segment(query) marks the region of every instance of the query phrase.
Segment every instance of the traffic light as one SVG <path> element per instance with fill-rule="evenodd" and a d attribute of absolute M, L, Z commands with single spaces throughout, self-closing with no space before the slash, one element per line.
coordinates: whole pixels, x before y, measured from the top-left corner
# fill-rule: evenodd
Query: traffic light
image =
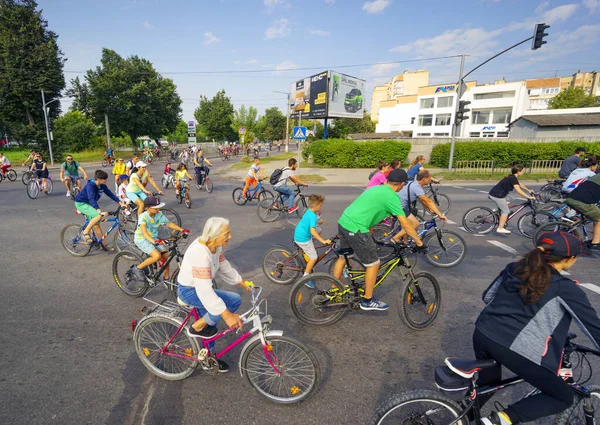
<path fill-rule="evenodd" d="M 537 24 L 534 29 L 534 33 L 531 50 L 535 50 L 538 49 L 543 46 L 542 45 L 548 43 L 545 41 L 543 41 L 543 38 L 549 34 L 544 32 L 546 29 L 550 28 L 550 26 L 545 24 L 546 23 L 540 23 L 542 24 Z"/>
<path fill-rule="evenodd" d="M 471 110 L 465 107 L 471 103 L 470 101 L 459 101 L 459 105 L 458 110 L 456 114 L 455 124 L 457 125 L 461 123 L 463 121 L 469 119 L 469 117 L 464 115 Z"/>
<path fill-rule="evenodd" d="M 54 125 L 53 120 L 49 118 L 48 121 L 48 127 L 50 131 L 53 131 L 54 129 Z"/>

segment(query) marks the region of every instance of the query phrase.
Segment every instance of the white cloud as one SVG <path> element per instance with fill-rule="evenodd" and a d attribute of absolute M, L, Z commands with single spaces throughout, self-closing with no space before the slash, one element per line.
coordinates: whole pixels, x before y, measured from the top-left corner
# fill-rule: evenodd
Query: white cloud
<path fill-rule="evenodd" d="M 299 67 L 295 62 L 288 60 L 275 65 L 275 70 L 280 71 L 296 69 L 300 68 Z"/>
<path fill-rule="evenodd" d="M 209 45 L 220 41 L 220 39 L 211 32 L 205 32 L 204 35 L 204 40 L 203 44 L 205 45 Z"/>
<path fill-rule="evenodd" d="M 363 70 L 365 74 L 373 76 L 381 76 L 388 75 L 395 72 L 394 70 L 398 68 L 401 64 L 389 63 L 380 64 L 372 65 L 370 68 Z"/>
<path fill-rule="evenodd" d="M 584 25 L 574 30 L 564 31 L 554 34 L 551 40 L 540 49 L 534 52 L 527 50 L 516 51 L 514 56 L 524 57 L 529 56 L 529 59 L 521 64 L 523 66 L 533 63 L 546 61 L 587 49 L 599 41 L 600 24 L 594 25 Z"/>
<path fill-rule="evenodd" d="M 540 14 L 545 10 L 546 10 L 549 5 L 549 0 L 542 0 L 538 6 L 536 8 L 534 12 L 536 16 Z"/>
<path fill-rule="evenodd" d="M 146 30 L 150 30 L 154 28 L 154 25 L 147 21 L 145 21 L 144 20 L 143 25 Z"/>
<path fill-rule="evenodd" d="M 335 4 L 335 1 L 337 0 L 325 0 L 325 3 L 328 4 Z"/>
<path fill-rule="evenodd" d="M 238 60 L 234 61 L 234 64 L 239 65 L 246 65 L 257 64 L 258 62 L 258 60 L 254 59 L 248 59 L 250 60 L 242 61 Z"/>
<path fill-rule="evenodd" d="M 600 0 L 583 0 L 583 5 L 588 9 L 591 14 L 595 13 L 597 9 L 600 9 Z"/>
<path fill-rule="evenodd" d="M 372 1 L 367 1 L 363 4 L 362 9 L 366 11 L 367 13 L 374 14 L 381 13 L 385 8 L 391 4 L 391 0 L 374 0 Z"/>
<path fill-rule="evenodd" d="M 279 4 L 281 4 L 285 3 L 285 0 L 264 0 L 264 5 L 268 7 L 273 7 Z"/>
<path fill-rule="evenodd" d="M 328 31 L 326 31 L 318 29 L 309 29 L 309 33 L 314 36 L 317 36 L 322 37 L 331 35 L 332 34 Z"/>
<path fill-rule="evenodd" d="M 275 21 L 274 25 L 270 27 L 265 30 L 265 35 L 264 39 L 266 40 L 283 37 L 289 36 L 291 34 L 291 30 L 288 26 L 288 20 L 283 18 Z"/>
<path fill-rule="evenodd" d="M 566 21 L 575 13 L 579 6 L 576 4 L 569 4 L 565 5 L 562 5 L 552 9 L 545 11 L 542 15 L 542 21 L 548 24 L 552 24 Z"/>

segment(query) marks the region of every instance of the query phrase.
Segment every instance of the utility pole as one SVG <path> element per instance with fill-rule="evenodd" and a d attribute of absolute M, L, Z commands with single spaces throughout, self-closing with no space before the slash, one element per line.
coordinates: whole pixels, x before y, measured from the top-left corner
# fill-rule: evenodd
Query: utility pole
<path fill-rule="evenodd" d="M 108 149 L 111 145 L 110 134 L 110 130 L 108 117 L 107 113 L 104 114 L 105 118 L 105 122 L 107 139 L 107 147 Z"/>
<path fill-rule="evenodd" d="M 456 133 L 460 123 L 457 123 L 456 117 L 458 110 L 461 97 L 463 93 L 463 76 L 464 70 L 465 56 L 464 53 L 461 57 L 461 61 L 459 75 L 459 82 L 456 88 L 457 97 L 454 106 L 453 125 L 451 131 L 452 134 L 451 139 L 451 145 L 450 149 L 448 170 L 451 171 L 452 170 L 453 160 L 455 145 Z"/>
<path fill-rule="evenodd" d="M 291 93 L 274 90 L 273 91 L 274 93 L 278 93 L 287 95 L 286 116 L 286 137 L 285 152 L 287 153 L 289 150 L 289 133 L 290 111 L 290 103 Z"/>
<path fill-rule="evenodd" d="M 47 105 L 45 101 L 45 96 L 43 88 L 41 91 L 43 107 L 44 116 L 46 131 L 49 150 L 49 153 L 52 167 L 54 164 L 53 153 L 49 128 L 48 117 Z M 48 103 L 49 104 L 58 99 L 56 99 Z"/>
<path fill-rule="evenodd" d="M 300 141 L 297 141 L 297 147 L 298 145 L 297 151 L 298 149 L 297 156 L 297 165 L 298 175 L 300 175 Z M 302 117 L 302 112 L 300 109 L 299 114 L 299 127 L 303 126 L 302 125 L 302 121 L 301 123 Z"/>

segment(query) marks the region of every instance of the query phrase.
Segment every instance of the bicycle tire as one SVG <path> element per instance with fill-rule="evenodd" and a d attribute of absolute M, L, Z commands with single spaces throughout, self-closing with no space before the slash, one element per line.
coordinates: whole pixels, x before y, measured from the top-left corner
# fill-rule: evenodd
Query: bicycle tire
<path fill-rule="evenodd" d="M 177 279 L 179 271 L 179 269 L 178 269 L 173 272 L 170 273 L 171 275 L 169 279 L 169 291 L 171 298 L 173 302 L 177 302 L 178 296 L 178 284 Z M 214 289 L 217 289 L 215 285 Z"/>
<path fill-rule="evenodd" d="M 438 192 L 434 198 L 434 194 L 430 192 L 427 196 L 429 199 L 433 201 L 438 208 L 444 215 L 450 210 L 451 206 L 451 202 L 450 198 L 446 195 Z M 418 210 L 419 215 L 424 216 L 426 215 L 431 216 L 431 212 L 419 201 L 419 205 Z"/>
<path fill-rule="evenodd" d="M 163 176 L 161 180 L 161 184 L 163 188 L 167 189 L 169 185 L 169 183 L 168 178 L 167 178 Z"/>
<path fill-rule="evenodd" d="M 102 162 L 102 167 L 107 167 L 108 165 L 108 161 L 107 163 L 106 159 L 103 159 Z"/>
<path fill-rule="evenodd" d="M 183 200 L 183 199 L 180 193 L 178 194 L 176 194 L 176 201 L 179 203 L 177 204 L 181 204 Z"/>
<path fill-rule="evenodd" d="M 562 425 L 585 424 L 586 422 L 583 410 L 583 404 L 580 402 L 584 399 L 574 393 L 574 402 L 568 409 L 556 415 L 554 423 L 556 425 Z M 594 409 L 596 420 L 600 414 L 600 385 L 589 384 L 591 385 L 585 385 L 590 392 L 594 400 L 598 402 L 598 404 Z M 575 419 L 574 417 L 574 413 L 579 409 L 579 413 Z"/>
<path fill-rule="evenodd" d="M 266 223 L 275 221 L 281 215 L 281 211 L 279 208 L 275 208 L 275 201 L 272 199 L 264 199 L 258 203 L 257 214 L 260 220 Z"/>
<path fill-rule="evenodd" d="M 258 200 L 259 202 L 265 199 L 275 199 L 275 198 L 274 194 L 270 191 L 263 188 L 259 193 L 258 196 Z"/>
<path fill-rule="evenodd" d="M 427 252 L 424 257 L 429 263 L 437 267 L 446 268 L 452 267 L 458 265 L 466 257 L 467 249 L 467 244 L 460 234 L 448 230 L 440 229 L 442 239 L 441 243 L 437 232 L 431 233 L 424 238 L 423 243 L 427 248 Z M 456 254 L 450 254 L 452 253 L 455 247 L 456 249 Z M 445 258 L 449 261 L 444 261 Z"/>
<path fill-rule="evenodd" d="M 0 184 L 3 180 L 4 179 L 5 179 L 0 172 Z"/>
<path fill-rule="evenodd" d="M 166 342 L 165 335 L 172 336 L 182 324 L 183 320 L 179 317 L 160 312 L 154 312 L 138 322 L 135 329 L 133 337 L 137 354 L 144 366 L 151 372 L 161 378 L 173 381 L 185 379 L 193 373 L 198 363 L 194 360 L 180 358 L 161 353 L 161 350 Z M 191 357 L 197 357 L 200 349 L 196 340 L 188 335 L 185 329 L 182 329 L 172 342 L 169 352 L 173 352 Z M 164 369 L 168 367 L 180 370 L 172 372 Z"/>
<path fill-rule="evenodd" d="M 437 281 L 432 274 L 425 272 L 421 272 L 414 275 L 414 279 L 409 279 L 404 282 L 401 290 L 402 298 L 400 304 L 400 316 L 404 323 L 410 328 L 414 330 L 422 330 L 431 326 L 435 320 L 440 310 L 441 304 L 441 290 Z M 416 312 L 417 310 L 426 312 L 424 313 L 425 320 L 419 322 L 411 317 L 413 313 L 408 310 Z M 425 289 L 422 284 L 426 279 L 433 285 L 425 295 Z M 420 293 L 415 287 L 415 282 L 418 282 Z M 421 300 L 421 293 L 427 299 Z M 422 306 L 426 309 L 421 310 Z M 433 298 L 431 292 L 433 292 Z"/>
<path fill-rule="evenodd" d="M 426 423 L 445 424 L 450 423 L 461 414 L 463 409 L 453 400 L 437 391 L 425 390 L 415 390 L 394 395 L 377 408 L 369 424 L 374 425 L 422 423 Z M 401 415 L 398 409 L 411 404 L 415 404 L 421 402 L 429 402 L 437 406 L 441 406 L 445 408 L 448 414 L 444 416 L 432 418 L 431 415 L 437 413 L 441 413 L 439 408 L 424 408 L 423 411 L 428 415 L 423 418 L 417 417 L 413 407 L 406 413 L 410 416 Z M 469 425 L 468 419 L 464 418 L 454 424 L 456 425 Z"/>
<path fill-rule="evenodd" d="M 13 182 L 14 181 L 17 179 L 17 172 L 13 169 L 9 169 L 6 173 L 6 177 L 7 177 L 9 181 Z"/>
<path fill-rule="evenodd" d="M 381 223 L 379 223 L 372 227 L 372 235 L 373 239 L 377 242 L 382 242 L 390 235 L 391 235 L 394 230 L 394 226 L 391 226 L 387 224 Z"/>
<path fill-rule="evenodd" d="M 554 221 L 556 222 L 548 223 L 539 227 L 534 234 L 532 240 L 534 247 L 538 246 L 537 245 L 537 241 L 541 233 L 548 232 L 555 232 L 560 231 L 568 233 L 575 233 L 576 227 L 569 223 L 564 222 L 560 221 Z"/>
<path fill-rule="evenodd" d="M 32 173 L 30 172 L 25 172 L 22 176 L 22 180 L 23 184 L 27 186 L 31 180 L 32 176 Z"/>
<path fill-rule="evenodd" d="M 310 301 L 310 305 L 306 304 L 309 310 L 317 310 L 311 307 L 319 307 L 326 306 L 326 304 L 347 303 L 350 295 L 339 296 L 335 296 L 336 292 L 344 291 L 344 285 L 337 278 L 325 273 L 313 273 L 297 280 L 290 292 L 289 301 L 292 311 L 299 321 L 307 325 L 315 326 L 326 325 L 330 325 L 340 320 L 349 306 L 345 305 L 338 308 L 334 307 L 332 313 L 323 318 L 311 318 L 300 311 L 299 306 L 303 301 Z M 316 289 L 310 289 L 304 285 L 310 281 L 314 282 Z M 318 287 L 316 283 L 321 283 Z M 305 292 L 307 300 L 305 300 Z M 320 293 L 325 291 L 325 294 Z M 331 297 L 325 296 L 330 295 Z"/>
<path fill-rule="evenodd" d="M 242 373 L 246 376 L 251 386 L 261 395 L 272 402 L 280 404 L 291 404 L 303 402 L 311 397 L 319 387 L 321 376 L 320 368 L 317 358 L 305 345 L 294 339 L 284 336 L 267 336 L 265 347 L 260 339 L 253 342 L 244 352 L 241 362 Z M 281 374 L 276 374 L 270 363 L 275 364 Z M 267 355 L 272 357 L 269 362 Z"/>
<path fill-rule="evenodd" d="M 49 176 L 47 179 L 47 195 L 51 195 L 53 191 L 53 183 L 51 178 Z"/>
<path fill-rule="evenodd" d="M 92 247 L 91 243 L 86 244 L 78 242 L 83 242 L 82 229 L 82 225 L 73 224 L 69 224 L 64 227 L 61 231 L 60 237 L 63 248 L 72 255 L 78 257 L 83 257 L 87 255 L 90 251 Z M 79 247 L 79 249 L 75 249 L 75 247 Z"/>
<path fill-rule="evenodd" d="M 122 251 L 115 256 L 113 260 L 112 267 L 113 277 L 116 284 L 125 294 L 137 298 L 143 296 L 148 289 L 149 285 L 146 279 L 142 282 L 135 278 L 130 270 L 139 264 L 143 261 L 140 255 L 133 251 Z M 126 265 L 122 268 L 126 271 L 120 272 L 119 269 L 119 262 L 122 262 Z M 130 284 L 133 282 L 137 283 L 137 288 Z"/>
<path fill-rule="evenodd" d="M 276 247 L 267 251 L 263 257 L 262 264 L 262 269 L 264 274 L 271 282 L 282 285 L 290 284 L 298 278 L 304 270 L 301 261 L 299 261 L 298 256 L 303 254 L 299 252 L 294 252 L 283 247 Z M 282 279 L 283 275 L 287 278 Z"/>
<path fill-rule="evenodd" d="M 538 193 L 538 197 L 541 202 L 545 203 L 550 201 L 555 198 L 562 198 L 561 186 L 554 185 L 552 182 L 543 186 Z"/>
<path fill-rule="evenodd" d="M 113 239 L 113 245 L 118 252 L 127 251 L 133 251 L 139 254 L 139 250 L 135 244 L 135 232 L 125 228 L 119 228 L 115 233 Z"/>
<path fill-rule="evenodd" d="M 492 231 L 498 224 L 499 218 L 496 212 L 487 207 L 480 206 L 469 209 L 463 216 L 462 221 L 463 226 L 469 233 L 480 234 L 486 234 Z"/>
<path fill-rule="evenodd" d="M 247 203 L 247 199 L 246 198 L 242 196 L 243 190 L 243 188 L 239 187 L 235 189 L 234 189 L 232 193 L 232 198 L 235 204 L 239 206 L 243 206 Z"/>
<path fill-rule="evenodd" d="M 548 213 L 540 212 L 529 211 L 520 217 L 517 223 L 517 227 L 520 233 L 524 236 L 528 238 L 532 238 L 535 233 L 535 230 L 543 225 L 551 222 L 556 221 L 556 217 Z"/>
<path fill-rule="evenodd" d="M 27 186 L 27 192 L 28 196 L 32 199 L 36 199 L 38 197 L 40 190 L 39 185 L 38 187 L 37 181 L 33 180 L 31 180 Z"/>
<path fill-rule="evenodd" d="M 161 210 L 160 210 L 170 222 L 175 224 L 180 227 L 182 227 L 182 221 L 180 215 L 174 209 L 168 208 L 161 208 Z"/>
<path fill-rule="evenodd" d="M 304 214 L 308 208 L 306 204 L 306 200 L 301 196 L 300 196 L 295 200 L 294 204 L 297 208 L 296 213 L 298 217 L 302 218 Z"/>
<path fill-rule="evenodd" d="M 212 180 L 208 177 L 206 177 L 205 182 L 205 188 L 208 193 L 212 193 L 214 189 Z"/>

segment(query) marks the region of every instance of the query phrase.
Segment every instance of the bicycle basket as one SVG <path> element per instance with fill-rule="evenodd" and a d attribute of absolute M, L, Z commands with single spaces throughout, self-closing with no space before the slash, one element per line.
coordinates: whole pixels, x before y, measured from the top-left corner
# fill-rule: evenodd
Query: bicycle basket
<path fill-rule="evenodd" d="M 438 366 L 435 370 L 435 383 L 438 388 L 443 391 L 449 392 L 462 391 L 469 389 L 471 384 L 470 380 L 462 377 L 458 375 L 453 372 L 446 366 Z"/>

